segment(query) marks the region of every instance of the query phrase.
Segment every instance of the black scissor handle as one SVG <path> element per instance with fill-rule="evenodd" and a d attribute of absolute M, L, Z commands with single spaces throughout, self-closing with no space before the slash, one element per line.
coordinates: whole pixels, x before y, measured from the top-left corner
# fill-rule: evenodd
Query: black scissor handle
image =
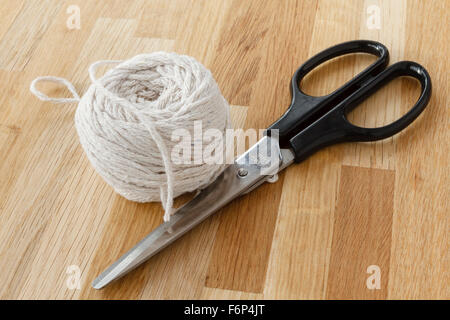
<path fill-rule="evenodd" d="M 386 67 L 389 61 L 389 53 L 386 47 L 382 44 L 378 42 L 367 40 L 357 40 L 355 41 L 345 42 L 329 48 L 319 53 L 311 58 L 301 66 L 294 74 L 291 84 L 292 102 L 285 114 L 268 128 L 268 132 L 270 135 L 270 130 L 277 129 L 281 146 L 289 146 L 289 141 L 292 137 L 349 96 Z M 308 95 L 301 91 L 299 85 L 301 81 L 308 73 L 321 64 L 332 59 L 350 53 L 368 53 L 379 57 L 376 61 L 359 74 L 329 95 L 317 97 Z"/>
<path fill-rule="evenodd" d="M 335 143 L 351 141 L 372 141 L 384 139 L 393 135 L 399 132 L 405 128 L 417 118 L 427 105 L 430 99 L 432 90 L 430 77 L 425 68 L 415 62 L 407 61 L 402 61 L 391 66 L 376 76 L 351 95 L 337 105 L 330 111 L 317 120 L 308 127 L 289 140 L 290 144 L 295 154 L 295 161 L 298 163 L 319 149 Z M 403 76 L 408 76 L 418 79 L 421 85 L 421 94 L 414 106 L 404 115 L 399 119 L 388 125 L 376 128 L 365 128 L 354 125 L 348 121 L 347 114 L 384 85 L 388 84 L 392 79 Z"/>

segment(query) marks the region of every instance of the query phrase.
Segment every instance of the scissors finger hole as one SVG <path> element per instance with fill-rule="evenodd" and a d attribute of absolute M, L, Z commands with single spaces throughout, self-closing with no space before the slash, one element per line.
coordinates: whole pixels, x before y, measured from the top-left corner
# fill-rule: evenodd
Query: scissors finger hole
<path fill-rule="evenodd" d="M 378 57 L 372 54 L 362 53 L 349 53 L 326 61 L 322 63 L 309 72 L 300 82 L 299 85 L 300 90 L 305 94 L 318 97 L 328 95 L 332 93 L 341 87 L 355 76 L 364 70 L 378 59 Z"/>
<path fill-rule="evenodd" d="M 352 110 L 346 114 L 347 120 L 353 125 L 364 128 L 379 128 L 391 124 L 405 115 L 420 96 L 421 92 L 420 82 L 415 78 L 408 76 L 402 76 L 393 79 L 386 85 L 381 88 Z"/>

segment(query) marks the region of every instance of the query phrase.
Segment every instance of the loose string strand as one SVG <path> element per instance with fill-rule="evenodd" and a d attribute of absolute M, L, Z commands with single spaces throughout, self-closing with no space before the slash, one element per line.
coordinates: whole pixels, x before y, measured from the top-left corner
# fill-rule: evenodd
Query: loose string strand
<path fill-rule="evenodd" d="M 30 91 L 38 98 L 43 101 L 47 101 L 55 103 L 63 103 L 61 104 L 67 103 L 80 102 L 80 97 L 77 92 L 75 88 L 71 82 L 64 78 L 57 77 L 53 76 L 41 76 L 33 80 L 30 85 Z M 72 94 L 74 96 L 71 98 L 58 98 L 50 97 L 46 95 L 39 90 L 38 90 L 36 86 L 38 82 L 51 82 L 64 85 Z"/>

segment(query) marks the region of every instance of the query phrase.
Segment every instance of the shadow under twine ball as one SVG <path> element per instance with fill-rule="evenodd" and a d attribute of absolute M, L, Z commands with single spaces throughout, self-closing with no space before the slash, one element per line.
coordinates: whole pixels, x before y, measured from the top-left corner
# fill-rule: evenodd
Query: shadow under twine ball
<path fill-rule="evenodd" d="M 208 142 L 214 148 L 220 149 L 220 145 L 225 139 L 225 130 L 230 127 L 230 116 L 229 105 L 222 95 L 210 71 L 192 57 L 164 52 L 156 52 L 148 54 L 142 54 L 125 61 L 98 61 L 90 66 L 89 72 L 92 83 L 85 94 L 80 99 L 72 84 L 65 79 L 50 76 L 36 78 L 29 89 L 42 100 L 63 103 L 79 101 L 75 116 L 75 124 L 81 144 L 92 165 L 107 183 L 112 186 L 117 193 L 132 201 L 142 202 L 161 201 L 165 209 L 164 220 L 168 221 L 172 212 L 173 198 L 185 193 L 201 189 L 213 181 L 225 168 L 224 161 L 216 164 L 194 161 L 195 157 L 202 159 L 202 155 L 195 154 L 194 126 L 201 126 L 202 132 L 212 129 L 219 130 L 222 135 L 222 142 L 218 139 Z M 73 93 L 73 98 L 50 98 L 35 88 L 38 81 L 51 81 L 63 84 Z M 181 143 L 188 144 L 187 148 L 192 150 L 189 161 L 173 161 L 172 150 Z M 99 66 L 113 63 L 118 64 L 97 80 L 95 73 Z M 173 133 L 185 133 L 184 138 Z"/>

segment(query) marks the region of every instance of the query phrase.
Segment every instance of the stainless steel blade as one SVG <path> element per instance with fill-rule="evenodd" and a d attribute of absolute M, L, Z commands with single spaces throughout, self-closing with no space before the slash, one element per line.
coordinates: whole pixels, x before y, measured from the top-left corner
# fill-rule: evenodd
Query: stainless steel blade
<path fill-rule="evenodd" d="M 138 266 L 190 230 L 231 201 L 240 195 L 266 181 L 268 176 L 261 174 L 261 167 L 259 163 L 249 163 L 251 151 L 265 143 L 271 137 L 264 137 L 254 146 L 236 160 L 235 164 L 228 166 L 216 180 L 204 189 L 194 198 L 176 211 L 172 216 L 170 221 L 162 224 L 153 231 L 102 273 L 93 281 L 92 286 L 96 289 L 100 289 L 115 280 L 119 278 Z M 290 150 L 286 149 L 279 149 L 277 142 L 278 153 L 281 161 L 279 167 L 280 171 L 293 162 L 294 156 Z"/>

